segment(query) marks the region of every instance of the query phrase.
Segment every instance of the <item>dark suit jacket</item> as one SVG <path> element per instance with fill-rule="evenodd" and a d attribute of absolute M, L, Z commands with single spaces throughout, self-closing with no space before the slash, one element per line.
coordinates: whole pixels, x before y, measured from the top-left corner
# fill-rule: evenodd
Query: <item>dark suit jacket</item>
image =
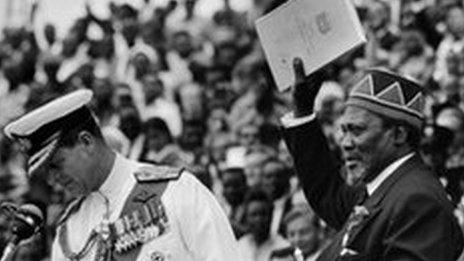
<path fill-rule="evenodd" d="M 425 166 L 419 156 L 415 156 L 404 163 L 390 176 L 386 179 L 364 203 L 369 213 L 361 222 L 352 229 L 346 247 L 354 252 L 350 255 L 340 256 L 342 238 L 345 233 L 347 220 L 360 195 L 365 192 L 365 187 L 351 187 L 347 186 L 341 176 L 338 168 L 335 164 L 318 121 L 314 120 L 306 124 L 284 130 L 284 137 L 288 147 L 294 159 L 295 167 L 306 196 L 316 213 L 332 227 L 338 230 L 337 236 L 317 260 L 428 260 L 432 261 L 443 260 L 457 260 L 462 250 L 464 239 L 453 213 L 453 208 L 437 178 Z"/>

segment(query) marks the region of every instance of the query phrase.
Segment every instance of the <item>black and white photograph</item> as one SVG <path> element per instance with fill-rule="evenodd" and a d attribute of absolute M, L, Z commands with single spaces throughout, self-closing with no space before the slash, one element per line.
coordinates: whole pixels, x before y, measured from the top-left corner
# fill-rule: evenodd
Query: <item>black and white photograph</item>
<path fill-rule="evenodd" d="M 0 261 L 390 261 L 464 261 L 464 0 L 0 0 Z"/>

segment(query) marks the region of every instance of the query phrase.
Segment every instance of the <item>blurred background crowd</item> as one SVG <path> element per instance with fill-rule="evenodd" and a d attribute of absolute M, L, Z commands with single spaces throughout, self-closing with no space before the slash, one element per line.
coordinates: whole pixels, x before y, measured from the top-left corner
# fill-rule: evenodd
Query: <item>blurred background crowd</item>
<path fill-rule="evenodd" d="M 123 155 L 136 160 L 187 167 L 214 193 L 228 215 L 243 252 L 249 254 L 249 260 L 265 261 L 288 255 L 291 246 L 299 248 L 306 260 L 312 260 L 330 239 L 333 234 L 308 206 L 293 172 L 292 162 L 280 136 L 279 117 L 292 109 L 290 92 L 278 93 L 254 28 L 254 20 L 272 10 L 286 0 L 251 0 L 247 11 L 237 11 L 225 0 L 221 8 L 208 18 L 196 10 L 199 0 L 168 1 L 165 5 L 155 5 L 149 0 L 145 0 L 142 6 L 110 2 L 108 6 L 109 16 L 103 18 L 95 14 L 89 4 L 85 6 L 85 14 L 78 18 L 63 35 L 57 34 L 57 24 L 49 23 L 38 30 L 34 25 L 41 1 L 30 4 L 28 18 L 21 26 L 5 27 L 0 38 L 0 128 L 24 113 L 56 97 L 77 89 L 86 88 L 95 91 L 92 106 L 109 144 Z M 334 154 L 338 155 L 338 135 L 337 120 L 343 109 L 343 102 L 353 80 L 367 67 L 384 66 L 414 79 L 423 85 L 428 97 L 426 109 L 427 121 L 421 148 L 422 157 L 438 174 L 456 208 L 456 217 L 464 227 L 464 15 L 463 0 L 400 0 L 394 1 L 372 0 L 353 0 L 368 38 L 367 44 L 341 57 L 326 68 L 328 77 L 322 88 L 315 105 Z M 0 133 L 0 200 L 19 203 L 32 202 L 41 207 L 46 216 L 46 225 L 40 235 L 20 248 L 16 253 L 15 260 L 47 260 L 57 219 L 70 199 L 62 188 L 49 186 L 38 176 L 27 178 L 20 144 L 11 142 Z M 0 213 L 0 253 L 8 236 L 9 217 Z M 346 180 L 351 184 L 358 182 L 355 177 Z"/>

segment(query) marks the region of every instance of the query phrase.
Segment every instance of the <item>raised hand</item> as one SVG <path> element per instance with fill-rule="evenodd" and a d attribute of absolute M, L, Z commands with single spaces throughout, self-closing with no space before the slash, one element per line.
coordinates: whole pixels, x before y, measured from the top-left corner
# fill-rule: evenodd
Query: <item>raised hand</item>
<path fill-rule="evenodd" d="M 325 73 L 323 69 L 321 69 L 307 76 L 306 75 L 303 62 L 300 58 L 295 58 L 293 62 L 294 73 L 295 77 L 295 82 L 293 87 L 292 85 L 292 90 L 294 105 L 294 117 L 302 117 L 307 116 L 313 113 L 313 108 L 316 96 L 319 91 L 325 78 Z"/>

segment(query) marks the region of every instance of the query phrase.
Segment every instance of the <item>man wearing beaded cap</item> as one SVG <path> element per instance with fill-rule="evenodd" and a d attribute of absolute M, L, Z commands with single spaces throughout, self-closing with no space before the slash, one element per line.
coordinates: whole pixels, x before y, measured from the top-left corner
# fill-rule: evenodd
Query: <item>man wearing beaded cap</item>
<path fill-rule="evenodd" d="M 303 64 L 300 59 L 295 59 L 294 69 L 295 75 L 295 84 L 293 90 L 295 110 L 282 118 L 285 140 L 294 160 L 296 170 L 306 196 L 316 213 L 339 232 L 331 243 L 316 260 L 457 260 L 462 250 L 464 240 L 452 212 L 453 208 L 436 176 L 424 164 L 418 154 L 417 150 L 424 118 L 422 111 L 424 97 L 420 86 L 413 82 L 386 70 L 374 69 L 367 70 L 364 77 L 353 87 L 347 99 L 345 111 L 340 119 L 341 135 L 339 143 L 344 164 L 341 168 L 344 173 L 358 181 L 355 185 L 347 186 L 339 168 L 334 162 L 316 115 L 313 111 L 314 100 L 323 81 L 323 72 L 317 72 L 305 77 Z"/>
<path fill-rule="evenodd" d="M 236 260 L 238 255 L 235 238 L 225 215 L 211 193 L 191 174 L 181 169 L 139 163 L 127 159 L 113 152 L 106 144 L 95 120 L 86 105 L 92 99 L 92 92 L 88 90 L 80 90 L 54 100 L 14 121 L 5 127 L 6 135 L 21 142 L 28 152 L 28 175 L 42 175 L 51 182 L 61 185 L 76 198 L 67 209 L 58 223 L 57 234 L 53 244 L 52 261 L 71 260 L 171 260 L 175 261 L 206 260 Z"/>

